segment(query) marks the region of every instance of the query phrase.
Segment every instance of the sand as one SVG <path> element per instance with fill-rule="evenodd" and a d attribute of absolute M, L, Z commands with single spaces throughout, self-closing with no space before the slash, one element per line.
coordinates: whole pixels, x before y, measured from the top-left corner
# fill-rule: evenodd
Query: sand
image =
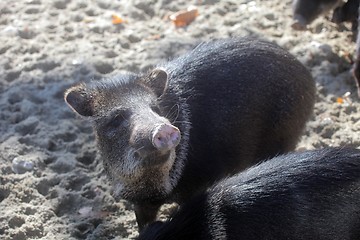
<path fill-rule="evenodd" d="M 0 238 L 6 240 L 45 239 L 131 239 L 138 235 L 132 205 L 125 201 L 116 201 L 111 195 L 111 186 L 103 171 L 101 160 L 96 153 L 94 134 L 89 122 L 80 118 L 69 109 L 62 98 L 64 90 L 75 83 L 109 77 L 125 71 L 142 72 L 161 62 L 184 53 L 203 40 L 236 36 L 258 36 L 277 43 L 290 51 L 313 73 L 317 87 L 317 100 L 314 113 L 299 144 L 297 149 L 311 149 L 329 146 L 349 145 L 358 147 L 360 142 L 360 104 L 357 96 L 355 83 L 350 72 L 352 59 L 355 52 L 354 38 L 350 24 L 338 25 L 331 23 L 328 16 L 322 16 L 309 26 L 308 31 L 298 32 L 291 29 L 291 1 L 241 0 L 224 1 L 214 0 L 171 1 L 167 0 L 130 1 L 122 0 L 23 0 L 19 1 L 1 0 L 0 5 L 0 206 Z M 185 9 L 190 5 L 196 5 L 200 14 L 188 27 L 176 28 L 167 16 L 173 12 Z M 124 23 L 115 25 L 111 22 L 113 13 L 123 19 Z M 162 213 L 166 213 L 170 210 L 166 206 Z"/>

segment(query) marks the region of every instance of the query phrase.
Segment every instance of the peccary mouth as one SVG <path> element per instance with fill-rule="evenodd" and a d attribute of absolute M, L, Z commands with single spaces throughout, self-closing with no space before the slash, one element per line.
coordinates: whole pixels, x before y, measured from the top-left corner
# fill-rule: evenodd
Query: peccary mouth
<path fill-rule="evenodd" d="M 147 168 L 150 167 L 155 167 L 159 165 L 165 164 L 169 159 L 170 155 L 170 151 L 169 151 L 164 154 L 158 155 L 160 154 L 154 153 L 150 154 L 145 158 L 141 158 L 141 167 Z"/>
<path fill-rule="evenodd" d="M 114 197 L 118 198 L 118 197 L 134 201 L 144 198 L 144 196 L 163 197 L 170 193 L 173 188 L 170 178 L 170 172 L 173 166 L 176 156 L 175 149 L 169 151 L 164 154 L 160 154 L 155 152 L 148 154 L 146 158 L 142 158 L 136 159 L 138 161 L 135 165 L 131 172 L 118 172 L 114 169 L 111 169 L 112 180 L 114 187 Z M 136 158 L 135 154 L 131 160 L 133 162 Z"/>

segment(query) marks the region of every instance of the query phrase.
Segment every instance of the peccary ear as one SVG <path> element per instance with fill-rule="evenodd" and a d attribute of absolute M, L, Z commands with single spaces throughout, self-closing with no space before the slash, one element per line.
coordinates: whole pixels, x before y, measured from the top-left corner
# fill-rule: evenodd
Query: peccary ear
<path fill-rule="evenodd" d="M 147 78 L 146 77 L 145 83 L 150 86 L 150 88 L 154 91 L 157 96 L 158 97 L 159 97 L 164 94 L 168 84 L 168 75 L 166 71 L 161 69 L 153 69 L 155 70 L 151 71 Z"/>
<path fill-rule="evenodd" d="M 93 111 L 93 107 L 91 94 L 89 94 L 86 90 L 84 86 L 80 85 L 69 88 L 65 93 L 64 97 L 66 102 L 74 111 L 83 116 L 93 116 L 94 112 Z"/>

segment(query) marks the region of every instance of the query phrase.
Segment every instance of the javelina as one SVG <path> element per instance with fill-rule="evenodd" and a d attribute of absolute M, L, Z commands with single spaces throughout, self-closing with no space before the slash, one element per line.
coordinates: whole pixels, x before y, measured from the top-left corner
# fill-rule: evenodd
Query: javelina
<path fill-rule="evenodd" d="M 332 21 L 339 24 L 339 23 L 346 22 L 351 22 L 352 24 L 352 31 L 357 31 L 358 25 L 358 12 L 360 1 L 360 0 L 348 0 L 346 3 L 341 6 L 337 7 L 333 12 Z"/>
<path fill-rule="evenodd" d="M 316 19 L 319 15 L 324 14 L 329 11 L 335 8 L 341 3 L 342 3 L 342 0 L 294 0 L 292 5 L 293 11 L 293 16 L 294 22 L 292 25 L 293 28 L 297 30 L 304 30 L 308 24 L 309 24 Z"/>
<path fill-rule="evenodd" d="M 306 25 L 310 23 L 317 17 L 321 14 L 326 12 L 334 8 L 332 19 L 332 21 L 338 24 L 345 21 L 352 22 L 352 29 L 355 33 L 357 31 L 360 25 L 360 19 L 359 15 L 360 9 L 360 0 L 349 0 L 340 6 L 341 0 L 293 0 L 293 6 L 294 22 L 292 27 L 297 30 L 302 30 L 306 28 Z M 358 91 L 358 95 L 360 98 L 360 32 L 359 30 L 357 35 L 356 52 L 356 58 L 352 70 L 353 75 L 355 79 Z"/>
<path fill-rule="evenodd" d="M 179 211 L 167 222 L 155 222 L 144 229 L 137 240 L 208 240 L 212 239 L 243 240 L 360 240 L 360 150 L 341 148 L 332 148 L 298 153 L 293 153 L 276 157 L 219 182 L 207 191 L 193 198 L 180 207 Z"/>
<path fill-rule="evenodd" d="M 79 115 L 91 117 L 97 138 L 98 147 L 103 159 L 103 165 L 114 185 L 114 194 L 135 203 L 135 211 L 139 228 L 155 220 L 158 209 L 163 203 L 173 201 L 181 203 L 217 180 L 226 176 L 237 172 L 267 157 L 293 150 L 313 109 L 315 94 L 315 86 L 311 75 L 303 65 L 285 50 L 275 44 L 251 38 L 236 38 L 213 41 L 201 44 L 188 54 L 161 65 L 144 75 L 130 74 L 72 87 L 65 94 L 65 100 Z"/>

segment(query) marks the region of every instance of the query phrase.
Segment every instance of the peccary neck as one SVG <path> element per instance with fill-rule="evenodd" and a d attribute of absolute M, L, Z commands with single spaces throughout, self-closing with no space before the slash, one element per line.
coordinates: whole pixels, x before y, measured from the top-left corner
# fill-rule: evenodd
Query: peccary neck
<path fill-rule="evenodd" d="M 167 114 L 165 117 L 169 119 L 174 126 L 178 127 L 181 133 L 181 138 L 180 142 L 176 148 L 176 158 L 172 168 L 169 174 L 170 183 L 175 189 L 181 179 L 184 170 L 187 163 L 187 160 L 189 148 L 190 136 L 191 122 L 190 109 L 187 102 L 188 97 L 181 94 L 180 93 L 181 90 L 174 88 L 170 78 L 169 90 L 160 98 L 160 106 L 166 110 Z"/>

